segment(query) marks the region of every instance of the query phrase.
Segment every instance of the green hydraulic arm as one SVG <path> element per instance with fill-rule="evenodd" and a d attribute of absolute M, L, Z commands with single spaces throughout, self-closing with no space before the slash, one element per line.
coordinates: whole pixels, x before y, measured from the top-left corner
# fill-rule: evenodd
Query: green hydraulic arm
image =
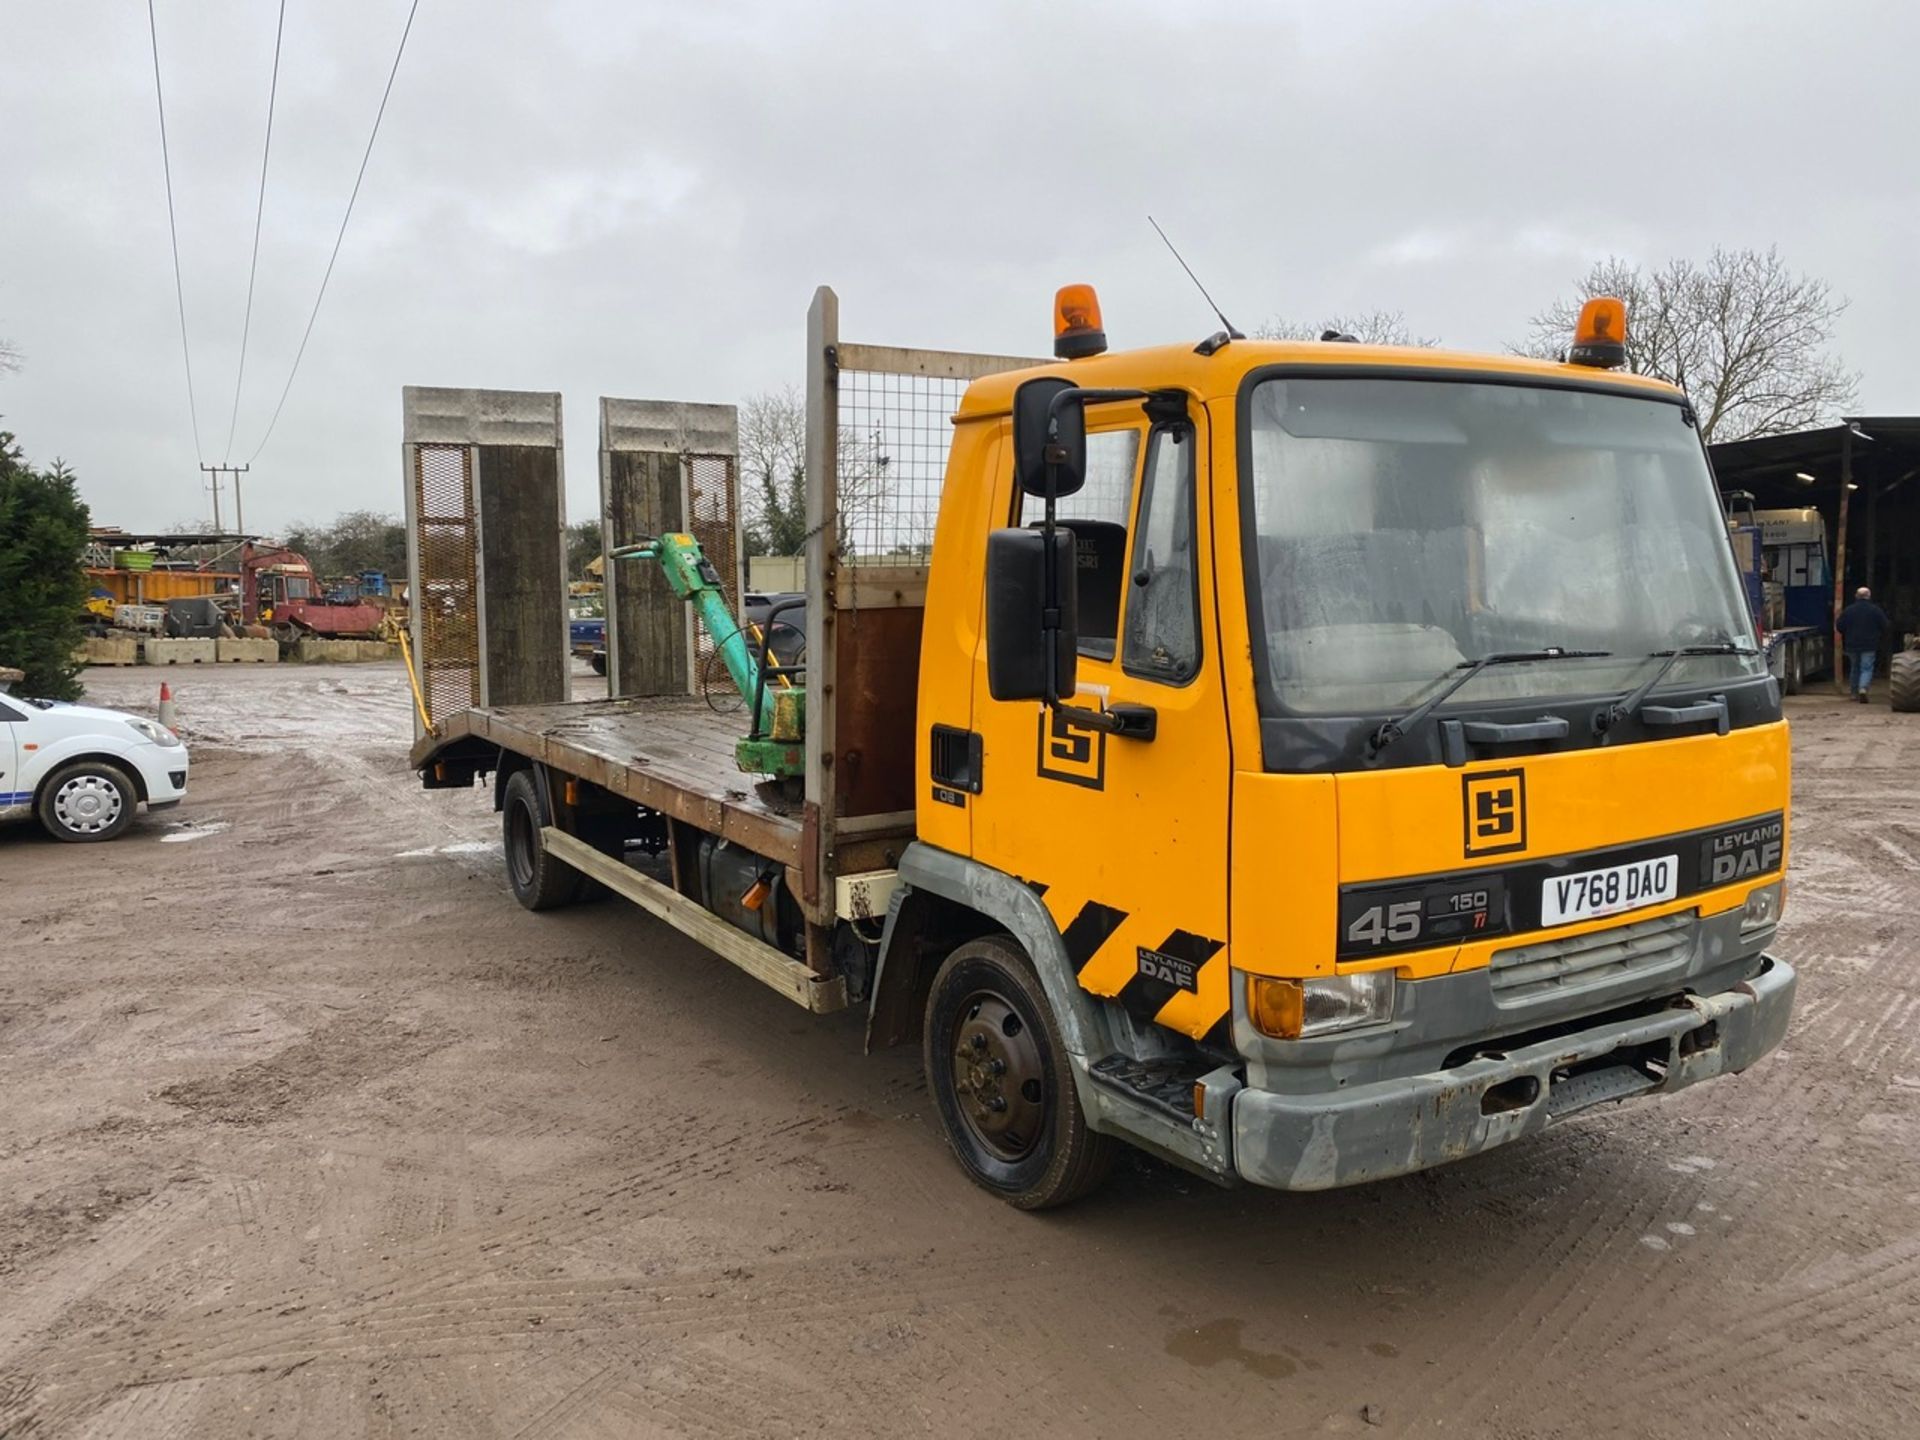
<path fill-rule="evenodd" d="M 609 559 L 655 561 L 673 593 L 693 606 L 702 624 L 713 640 L 734 684 L 748 705 L 752 718 L 751 732 L 736 744 L 736 762 L 743 772 L 790 780 L 804 776 L 805 691 L 780 677 L 764 675 L 749 632 L 730 611 L 718 575 L 691 534 L 669 533 L 608 551 Z"/>

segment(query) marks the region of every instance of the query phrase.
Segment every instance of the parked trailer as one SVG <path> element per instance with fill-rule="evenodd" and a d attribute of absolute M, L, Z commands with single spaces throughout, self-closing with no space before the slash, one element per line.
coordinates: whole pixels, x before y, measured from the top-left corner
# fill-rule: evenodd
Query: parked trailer
<path fill-rule="evenodd" d="M 489 705 L 433 717 L 410 757 L 429 789 L 492 780 L 512 892 L 532 910 L 566 904 L 601 886 L 640 905 L 811 1012 L 864 1004 L 869 1047 L 919 1043 L 935 1113 L 969 1178 L 1023 1208 L 1061 1204 L 1097 1183 L 1122 1140 L 1217 1181 L 1314 1190 L 1395 1175 L 1481 1153 L 1584 1111 L 1738 1073 L 1781 1042 L 1793 1004 L 1795 972 L 1770 951 L 1783 901 L 1790 786 L 1779 687 L 1745 640 L 1740 589 L 1689 406 L 1670 386 L 1625 374 L 1619 302 L 1590 302 L 1568 364 L 1347 344 L 1262 344 L 1233 336 L 1108 356 L 1091 291 L 1069 286 L 1056 303 L 1056 365 L 841 342 L 833 293 L 822 289 L 809 316 L 807 647 L 797 695 L 723 715 L 690 698 Z M 690 534 L 621 542 L 609 562 L 670 565 L 676 593 L 712 607 L 715 584 Z M 779 748 L 781 725 L 803 727 L 803 764 Z"/>

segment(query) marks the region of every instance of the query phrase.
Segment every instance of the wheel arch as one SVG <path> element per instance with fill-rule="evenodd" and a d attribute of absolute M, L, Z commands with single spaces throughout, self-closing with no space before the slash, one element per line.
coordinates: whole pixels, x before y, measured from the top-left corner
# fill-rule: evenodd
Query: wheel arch
<path fill-rule="evenodd" d="M 549 822 L 555 812 L 546 767 L 536 763 L 526 756 L 503 748 L 499 751 L 493 777 L 493 807 L 496 812 L 503 810 L 506 787 L 513 774 L 530 769 L 543 812 L 543 819 Z"/>
<path fill-rule="evenodd" d="M 956 946 L 989 933 L 1003 933 L 1020 946 L 1032 963 L 1069 1053 L 1080 1058 L 1104 1053 L 1107 1047 L 1102 1023 L 1091 998 L 1079 986 L 1057 926 L 1034 889 L 1021 880 L 971 859 L 917 841 L 908 846 L 898 866 L 900 883 L 888 914 L 869 1007 L 866 1047 L 869 1052 L 920 1039 L 927 994 L 937 968 Z"/>
<path fill-rule="evenodd" d="M 47 769 L 35 786 L 33 804 L 38 806 L 48 786 L 57 774 L 76 763 L 87 762 L 110 765 L 128 777 L 133 785 L 137 801 L 144 804 L 149 798 L 147 781 L 141 767 L 130 758 L 112 751 L 81 748 L 70 754 L 63 754 L 45 761 Z"/>

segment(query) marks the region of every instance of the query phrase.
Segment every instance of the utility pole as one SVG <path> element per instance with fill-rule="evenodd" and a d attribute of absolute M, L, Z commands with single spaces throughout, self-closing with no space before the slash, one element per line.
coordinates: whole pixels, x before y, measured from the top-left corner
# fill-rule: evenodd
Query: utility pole
<path fill-rule="evenodd" d="M 234 505 L 237 531 L 244 531 L 241 503 L 240 475 L 250 471 L 250 464 L 236 467 L 228 465 L 216 466 L 201 464 L 200 469 L 213 475 L 211 486 L 213 497 L 214 523 L 216 532 L 220 531 L 220 475 L 227 474 L 233 476 Z"/>

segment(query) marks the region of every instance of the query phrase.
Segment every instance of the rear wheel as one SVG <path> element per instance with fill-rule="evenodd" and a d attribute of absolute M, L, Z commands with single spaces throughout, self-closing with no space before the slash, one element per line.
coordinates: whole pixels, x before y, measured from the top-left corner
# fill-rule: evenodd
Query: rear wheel
<path fill-rule="evenodd" d="M 546 822 L 533 772 L 522 769 L 509 778 L 503 795 L 502 812 L 504 861 L 510 889 L 521 905 L 532 911 L 556 908 L 580 900 L 587 878 L 549 853 L 542 840 L 541 831 Z"/>
<path fill-rule="evenodd" d="M 104 761 L 86 760 L 67 765 L 50 776 L 41 790 L 37 808 L 40 822 L 53 838 L 66 842 L 94 842 L 116 838 L 132 823 L 138 798 L 134 783 L 123 769 Z"/>
<path fill-rule="evenodd" d="M 1027 956 L 1008 938 L 993 936 L 962 945 L 941 967 L 930 990 L 923 1036 L 923 1063 L 946 1136 L 961 1166 L 975 1182 L 1021 1209 L 1040 1209 L 1065 1204 L 1091 1191 L 1106 1177 L 1118 1152 L 1118 1141 L 1089 1130 L 1076 1093 L 1066 1048 Z"/>
<path fill-rule="evenodd" d="M 1892 710 L 1899 712 L 1920 712 L 1920 651 L 1909 650 L 1894 654 L 1890 666 L 1890 691 Z"/>
<path fill-rule="evenodd" d="M 1803 659 L 1801 647 L 1796 644 L 1788 647 L 1785 659 L 1786 678 L 1783 687 L 1784 693 L 1788 695 L 1798 695 L 1802 690 L 1804 679 Z"/>

